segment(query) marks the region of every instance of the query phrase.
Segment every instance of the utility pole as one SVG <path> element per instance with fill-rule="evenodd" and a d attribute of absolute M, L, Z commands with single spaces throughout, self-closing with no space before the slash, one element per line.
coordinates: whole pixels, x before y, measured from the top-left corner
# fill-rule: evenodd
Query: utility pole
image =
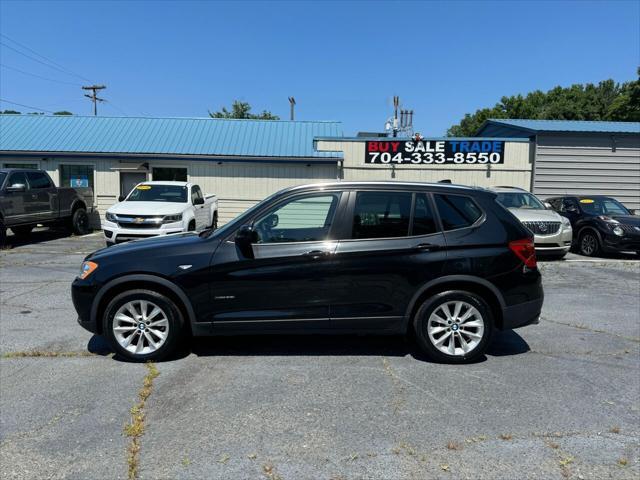
<path fill-rule="evenodd" d="M 84 96 L 92 100 L 93 104 L 94 116 L 97 116 L 97 102 L 101 102 L 105 101 L 104 99 L 97 97 L 97 91 L 99 90 L 106 89 L 106 86 L 102 85 L 92 85 L 90 86 L 82 86 L 82 90 L 91 90 L 93 94 L 85 94 Z"/>
<path fill-rule="evenodd" d="M 290 103 L 290 120 L 293 121 L 294 119 L 294 110 L 296 103 L 296 102 L 294 97 L 289 97 L 288 99 Z"/>

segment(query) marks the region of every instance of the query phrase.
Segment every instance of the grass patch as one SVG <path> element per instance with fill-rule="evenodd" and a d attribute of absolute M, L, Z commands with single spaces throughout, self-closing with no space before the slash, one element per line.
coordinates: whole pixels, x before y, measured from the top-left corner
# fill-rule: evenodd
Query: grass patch
<path fill-rule="evenodd" d="M 509 441 L 513 439 L 513 436 L 510 434 L 501 434 L 500 433 L 499 438 L 506 441 Z"/>
<path fill-rule="evenodd" d="M 146 412 L 145 411 L 146 402 L 153 390 L 153 381 L 159 374 L 159 372 L 153 363 L 147 363 L 146 366 L 148 371 L 143 380 L 143 385 L 138 394 L 138 403 L 131 408 L 131 422 L 124 426 L 124 434 L 131 439 L 127 451 L 128 475 L 128 480 L 137 480 L 139 475 L 139 462 L 140 442 L 141 438 L 144 433 Z"/>
<path fill-rule="evenodd" d="M 621 466 L 627 466 L 628 462 L 628 459 L 623 457 L 618 460 L 618 464 Z"/>
<path fill-rule="evenodd" d="M 268 463 L 263 465 L 263 474 L 267 479 L 272 480 L 282 480 L 282 478 L 277 472 L 275 468 L 272 463 Z"/>
<path fill-rule="evenodd" d="M 610 433 L 619 434 L 620 432 L 620 427 L 618 426 L 613 426 L 609 431 Z"/>
<path fill-rule="evenodd" d="M 46 358 L 65 358 L 86 357 L 95 356 L 95 354 L 87 351 L 51 351 L 29 350 L 27 351 L 16 351 L 3 353 L 0 358 L 35 358 L 39 357 Z"/>
<path fill-rule="evenodd" d="M 461 446 L 458 442 L 453 441 L 449 441 L 447 445 L 447 449 L 450 450 L 461 450 L 462 447 Z"/>

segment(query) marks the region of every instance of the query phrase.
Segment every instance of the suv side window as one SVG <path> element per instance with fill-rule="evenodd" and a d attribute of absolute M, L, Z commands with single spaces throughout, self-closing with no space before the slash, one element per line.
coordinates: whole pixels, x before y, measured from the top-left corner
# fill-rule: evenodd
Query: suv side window
<path fill-rule="evenodd" d="M 357 239 L 404 237 L 409 235 L 409 230 L 412 196 L 411 192 L 389 192 L 385 191 L 373 192 L 362 191 L 357 193 L 353 221 L 352 238 Z"/>
<path fill-rule="evenodd" d="M 576 201 L 574 199 L 570 198 L 564 198 L 562 204 L 562 211 L 565 212 L 569 212 L 578 213 L 579 211 L 578 205 Z"/>
<path fill-rule="evenodd" d="M 443 227 L 445 231 L 468 227 L 474 224 L 482 215 L 482 211 L 474 201 L 469 197 L 460 195 L 436 194 L 435 199 L 442 223 Z"/>
<path fill-rule="evenodd" d="M 254 228 L 257 235 L 257 243 L 307 242 L 316 241 L 325 241 L 328 237 L 341 193 L 322 193 L 295 197 L 276 207 L 260 217 L 254 224 Z"/>
<path fill-rule="evenodd" d="M 52 186 L 50 181 L 46 174 L 42 172 L 34 171 L 32 172 L 27 172 L 26 175 L 29 182 L 30 189 L 40 189 L 49 188 Z"/>
<path fill-rule="evenodd" d="M 551 205 L 553 210 L 556 211 L 562 211 L 561 206 L 562 208 L 562 199 L 556 199 L 551 199 L 547 200 L 550 205 Z"/>
<path fill-rule="evenodd" d="M 28 184 L 25 173 L 23 172 L 17 172 L 11 174 L 7 183 L 7 186 L 13 186 L 21 184 L 25 186 L 25 188 L 28 188 Z"/>
<path fill-rule="evenodd" d="M 414 217 L 413 224 L 412 235 L 428 235 L 436 232 L 437 230 L 434 213 L 432 210 L 430 202 L 427 194 L 421 193 L 417 193 L 415 199 Z"/>

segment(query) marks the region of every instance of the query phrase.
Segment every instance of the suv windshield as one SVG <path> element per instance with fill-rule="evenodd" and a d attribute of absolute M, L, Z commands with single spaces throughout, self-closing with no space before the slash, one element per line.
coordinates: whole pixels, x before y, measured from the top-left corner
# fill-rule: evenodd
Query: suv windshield
<path fill-rule="evenodd" d="M 497 194 L 497 201 L 505 207 L 507 208 L 528 209 L 536 209 L 544 210 L 545 208 L 543 204 L 532 194 L 525 192 L 502 192 Z"/>
<path fill-rule="evenodd" d="M 126 200 L 129 201 L 167 202 L 183 203 L 187 203 L 188 194 L 186 186 L 170 185 L 157 185 L 141 184 L 134 188 Z"/>
<path fill-rule="evenodd" d="M 587 213 L 595 215 L 630 215 L 630 212 L 619 202 L 613 198 L 603 197 L 598 197 L 596 198 L 580 198 L 579 200 L 581 208 Z"/>
<path fill-rule="evenodd" d="M 6 172 L 0 172 L 0 188 L 4 182 L 5 178 L 6 178 L 7 174 Z"/>

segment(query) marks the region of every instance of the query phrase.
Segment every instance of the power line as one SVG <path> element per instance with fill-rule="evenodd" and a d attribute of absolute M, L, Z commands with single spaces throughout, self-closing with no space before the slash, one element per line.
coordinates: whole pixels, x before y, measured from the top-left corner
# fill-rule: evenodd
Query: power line
<path fill-rule="evenodd" d="M 81 86 L 81 84 L 77 83 L 63 81 L 50 78 L 22 70 L 5 64 L 0 63 L 0 66 L 4 68 L 18 72 L 22 74 L 49 81 L 62 84 L 77 86 Z"/>
<path fill-rule="evenodd" d="M 64 66 L 41 54 L 29 47 L 11 38 L 4 34 L 0 33 L 0 37 L 1 36 L 13 43 L 30 52 L 47 61 L 49 63 L 46 63 L 22 52 L 7 44 L 2 42 L 0 44 L 26 57 L 50 67 L 50 68 L 54 68 L 67 74 L 71 75 L 88 82 L 92 82 L 92 81 L 81 75 L 72 71 Z"/>
<path fill-rule="evenodd" d="M 10 101 L 0 98 L 0 102 L 8 103 L 14 105 L 23 107 L 35 110 L 39 110 L 44 112 L 53 114 L 55 112 L 36 107 L 27 105 L 15 102 Z"/>

